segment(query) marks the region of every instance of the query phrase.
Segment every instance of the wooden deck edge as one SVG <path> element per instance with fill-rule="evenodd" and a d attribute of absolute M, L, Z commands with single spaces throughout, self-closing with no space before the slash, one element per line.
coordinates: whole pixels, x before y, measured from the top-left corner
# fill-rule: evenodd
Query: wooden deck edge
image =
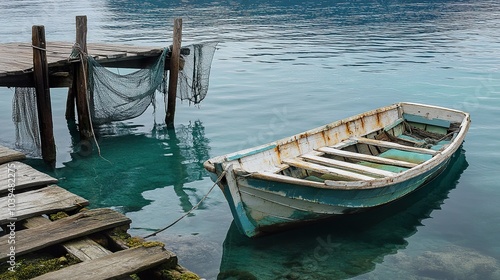
<path fill-rule="evenodd" d="M 45 186 L 49 184 L 53 184 L 58 182 L 58 180 L 50 176 L 35 169 L 30 166 L 18 161 L 14 161 L 0 165 L 0 173 L 8 175 L 0 178 L 0 196 L 5 196 L 9 191 L 11 184 L 14 188 L 13 189 L 18 195 L 19 191 L 34 187 Z"/>
<path fill-rule="evenodd" d="M 15 161 L 24 160 L 26 157 L 22 152 L 16 151 L 6 147 L 2 146 L 0 146 L 0 164 L 3 164 L 8 162 Z"/>

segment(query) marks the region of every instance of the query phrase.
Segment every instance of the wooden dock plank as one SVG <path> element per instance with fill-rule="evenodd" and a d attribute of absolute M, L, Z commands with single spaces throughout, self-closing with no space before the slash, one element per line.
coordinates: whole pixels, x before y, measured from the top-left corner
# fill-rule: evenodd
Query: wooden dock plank
<path fill-rule="evenodd" d="M 12 212 L 8 211 L 10 202 L 7 196 L 0 198 L 0 209 L 6 209 L 0 212 L 0 224 L 7 224 L 15 218 L 19 220 L 25 219 L 30 217 L 62 211 L 69 211 L 81 208 L 89 204 L 88 201 L 66 190 L 55 185 L 51 185 L 40 189 L 25 192 L 15 195 L 15 211 Z"/>
<path fill-rule="evenodd" d="M 156 58 L 160 56 L 164 49 L 164 47 L 123 45 L 102 43 L 88 43 L 88 54 L 92 56 L 102 65 L 106 67 L 119 68 L 128 68 L 141 69 L 146 68 L 156 61 Z M 0 80 L 0 86 L 7 87 L 34 87 L 33 74 L 33 49 L 30 43 L 7 43 L 5 44 L 0 44 Z M 62 79 L 54 75 L 53 73 L 64 72 L 69 74 L 71 66 L 77 59 L 68 60 L 72 51 L 73 43 L 65 42 L 47 42 L 47 60 L 50 74 L 49 78 L 51 88 L 60 87 L 68 87 L 70 83 L 69 79 Z M 170 65 L 168 56 L 165 62 L 165 70 L 169 70 Z M 180 68 L 183 67 L 184 61 L 181 56 Z"/>
<path fill-rule="evenodd" d="M 0 44 L 0 57 L 3 57 L 0 61 L 0 73 L 15 72 L 32 68 L 33 60 L 32 61 L 33 49 L 30 43 L 7 43 L 5 44 Z M 88 43 L 87 48 L 90 55 L 101 58 L 104 57 L 112 59 L 130 56 L 158 56 L 164 49 L 160 47 L 153 47 L 126 45 L 95 43 Z M 47 42 L 47 61 L 49 65 L 62 62 L 66 63 L 72 51 L 73 43 L 65 42 Z"/>
<path fill-rule="evenodd" d="M 35 278 L 36 280 L 69 279 L 89 280 L 114 279 L 136 273 L 156 266 L 163 263 L 167 262 L 176 257 L 173 253 L 169 252 L 158 246 L 152 247 L 138 247 L 125 250 L 97 259 L 76 264 L 57 271 L 51 272 Z"/>
<path fill-rule="evenodd" d="M 12 161 L 22 160 L 26 158 L 26 156 L 22 153 L 18 151 L 13 150 L 6 147 L 0 146 L 0 164 L 1 164 Z"/>
<path fill-rule="evenodd" d="M 39 186 L 43 186 L 56 183 L 58 180 L 25 164 L 20 162 L 15 161 L 0 165 L 0 174 L 6 174 L 0 177 L 0 196 L 4 196 L 9 190 L 10 183 L 14 184 L 16 193 L 20 190 L 32 187 Z M 8 176 L 12 174 L 12 176 Z"/>
<path fill-rule="evenodd" d="M 62 246 L 69 254 L 78 259 L 82 261 L 86 261 L 99 258 L 113 253 L 100 245 L 88 237 L 84 237 L 79 239 L 68 241 L 62 244 Z M 27 228 L 33 228 L 49 224 L 52 222 L 49 219 L 41 216 L 30 218 L 23 222 L 23 226 Z"/>
<path fill-rule="evenodd" d="M 86 211 L 43 225 L 30 229 L 16 231 L 16 243 L 15 247 L 16 257 L 54 245 L 108 229 L 130 224 L 131 220 L 122 214 L 110 209 L 94 209 Z M 8 242 L 9 235 L 0 237 L 0 252 L 10 252 L 10 245 Z M 0 263 L 8 258 L 7 254 L 0 254 Z M 68 278 L 52 278 L 55 279 L 70 279 Z"/>

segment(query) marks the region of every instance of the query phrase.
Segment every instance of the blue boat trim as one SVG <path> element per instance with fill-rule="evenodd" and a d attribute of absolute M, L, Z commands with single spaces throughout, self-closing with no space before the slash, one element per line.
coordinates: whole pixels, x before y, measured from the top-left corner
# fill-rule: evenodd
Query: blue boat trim
<path fill-rule="evenodd" d="M 272 145 L 265 146 L 258 149 L 248 151 L 244 153 L 238 153 L 231 155 L 226 156 L 226 160 L 229 161 L 240 159 L 240 158 L 256 154 L 269 150 L 276 148 L 278 146 L 275 144 L 270 144 Z"/>
<path fill-rule="evenodd" d="M 349 190 L 321 189 L 301 186 L 293 187 L 287 184 L 279 182 L 271 182 L 261 179 L 247 178 L 251 186 L 260 190 L 277 194 L 283 192 L 285 184 L 287 188 L 286 194 L 280 194 L 291 199 L 309 201 L 311 202 L 345 208 L 343 213 L 352 213 L 366 210 L 378 206 L 393 202 L 414 191 L 429 182 L 444 170 L 450 161 L 447 160 L 434 168 L 420 175 L 403 182 L 376 189 L 367 189 L 355 191 Z M 234 205 L 234 200 L 226 195 L 226 197 L 230 203 L 231 210 L 235 212 L 234 218 L 237 225 L 241 232 L 250 237 L 259 235 L 269 227 L 279 227 L 293 224 L 294 223 L 304 223 L 331 216 L 331 214 L 308 212 L 299 209 L 295 209 L 289 217 L 278 217 L 270 215 L 264 217 L 258 221 L 251 219 L 251 212 L 243 205 Z"/>
<path fill-rule="evenodd" d="M 451 123 L 448 121 L 440 119 L 428 119 L 424 117 L 411 114 L 403 113 L 403 117 L 406 121 L 436 126 L 441 127 L 449 128 Z"/>

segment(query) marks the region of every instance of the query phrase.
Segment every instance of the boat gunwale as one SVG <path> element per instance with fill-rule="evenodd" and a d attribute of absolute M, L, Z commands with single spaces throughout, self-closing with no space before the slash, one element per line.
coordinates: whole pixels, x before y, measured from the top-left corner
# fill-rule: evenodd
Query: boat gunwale
<path fill-rule="evenodd" d="M 269 174 L 269 172 L 248 172 L 240 168 L 233 168 L 237 176 L 251 176 L 257 179 L 261 179 L 286 183 L 301 186 L 337 190 L 355 190 L 380 188 L 403 182 L 430 170 L 436 167 L 452 155 L 460 146 L 464 140 L 470 125 L 470 114 L 465 112 L 448 108 L 430 105 L 407 102 L 398 103 L 375 109 L 330 123 L 298 134 L 266 144 L 236 152 L 212 158 L 204 162 L 204 167 L 210 172 L 215 173 L 214 163 L 229 163 L 228 158 L 232 158 L 232 160 L 240 160 L 233 155 L 250 155 L 252 151 L 261 151 L 267 147 L 273 148 L 293 142 L 305 136 L 310 135 L 334 128 L 343 124 L 351 122 L 369 115 L 373 115 L 395 109 L 402 109 L 403 105 L 416 106 L 431 109 L 435 109 L 456 114 L 463 115 L 458 132 L 453 138 L 451 143 L 447 144 L 444 149 L 440 150 L 430 159 L 414 167 L 400 173 L 390 176 L 368 180 L 344 181 L 336 181 L 326 180 L 322 183 L 298 178 L 288 177 L 284 175 L 276 176 Z"/>

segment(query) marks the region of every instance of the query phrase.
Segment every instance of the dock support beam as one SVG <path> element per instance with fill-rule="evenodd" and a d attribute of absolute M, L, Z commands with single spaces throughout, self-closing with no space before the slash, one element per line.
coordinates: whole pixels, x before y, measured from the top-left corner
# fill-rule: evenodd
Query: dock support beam
<path fill-rule="evenodd" d="M 72 66 L 70 69 L 70 75 L 72 78 L 71 84 L 68 89 L 68 92 L 66 106 L 66 110 L 65 117 L 67 121 L 75 121 L 75 106 L 76 100 L 75 91 L 73 87 L 74 81 L 73 83 L 74 75 L 74 69 Z"/>
<path fill-rule="evenodd" d="M 54 165 L 56 160 L 56 153 L 55 142 L 53 132 L 53 126 L 51 105 L 50 90 L 47 59 L 46 52 L 46 48 L 45 31 L 44 26 L 32 26 L 32 33 L 33 57 L 35 90 L 36 90 L 37 108 L 41 142 L 42 156 L 43 160 L 51 165 Z"/>
<path fill-rule="evenodd" d="M 166 116 L 165 123 L 166 121 L 167 128 L 174 128 L 174 122 L 176 102 L 176 96 L 178 80 L 180 60 L 180 53 L 182 37 L 182 18 L 177 18 L 174 20 L 173 39 L 173 43 L 172 52 L 170 60 L 169 84 L 168 87 L 168 100 Z"/>
<path fill-rule="evenodd" d="M 81 59 L 79 63 L 75 63 L 73 82 L 72 89 L 76 96 L 76 104 L 78 116 L 78 123 L 81 141 L 90 140 L 93 136 L 93 132 L 91 122 L 89 106 L 89 100 L 87 92 L 87 72 L 87 61 L 86 57 L 87 53 L 87 16 L 76 16 L 76 40 L 81 52 Z"/>

